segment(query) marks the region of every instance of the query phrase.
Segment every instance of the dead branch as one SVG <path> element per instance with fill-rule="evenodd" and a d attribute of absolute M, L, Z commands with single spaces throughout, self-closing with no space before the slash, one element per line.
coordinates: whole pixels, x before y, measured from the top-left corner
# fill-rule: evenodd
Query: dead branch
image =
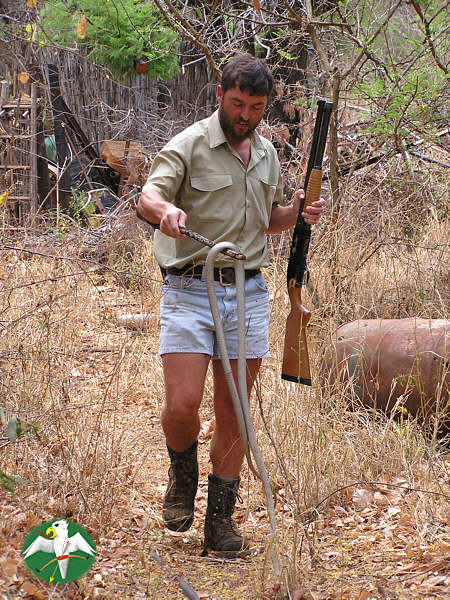
<path fill-rule="evenodd" d="M 411 0 L 410 3 L 413 7 L 423 25 L 425 39 L 428 46 L 435 62 L 438 67 L 448 76 L 448 69 L 443 63 L 442 59 L 439 57 L 431 36 L 430 25 L 430 21 L 427 20 L 418 1 L 416 0 Z M 444 8 L 442 6 L 438 13 Z M 444 6 L 448 5 L 446 2 Z"/>

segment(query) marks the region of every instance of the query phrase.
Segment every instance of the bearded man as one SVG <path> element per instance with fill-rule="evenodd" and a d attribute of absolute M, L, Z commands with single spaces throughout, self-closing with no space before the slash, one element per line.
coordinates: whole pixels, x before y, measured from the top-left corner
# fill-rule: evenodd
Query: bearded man
<path fill-rule="evenodd" d="M 208 477 L 208 502 L 204 530 L 204 549 L 230 558 L 249 553 L 250 541 L 239 532 L 232 517 L 237 496 L 244 454 L 232 401 L 218 353 L 214 326 L 208 300 L 204 269 L 208 249 L 180 233 L 180 227 L 187 227 L 217 242 L 228 241 L 235 243 L 246 256 L 245 281 L 247 386 L 250 394 L 263 358 L 269 355 L 268 339 L 269 303 L 267 289 L 260 269 L 269 264 L 266 235 L 289 229 L 295 225 L 301 200 L 304 196 L 303 190 L 295 191 L 291 204 L 283 206 L 283 185 L 277 153 L 271 143 L 256 132 L 265 110 L 273 85 L 272 74 L 264 62 L 244 53 L 226 63 L 217 92 L 218 110 L 211 116 L 192 125 L 173 138 L 156 156 L 137 206 L 137 212 L 150 222 L 160 224 L 154 238 L 154 253 L 164 275 L 160 317 L 161 328 L 159 352 L 162 358 L 165 386 L 165 402 L 162 414 L 162 425 L 170 458 L 169 481 L 163 505 L 163 519 L 168 530 L 183 532 L 189 529 L 194 519 L 194 502 L 198 483 L 197 438 L 200 429 L 199 412 L 207 369 L 211 361 L 213 370 L 215 426 L 210 448 L 212 471 Z M 229 259 L 222 255 L 214 271 L 216 291 L 233 375 L 237 381 L 237 320 L 234 272 Z M 310 226 L 318 221 L 326 202 L 320 198 L 301 215 Z"/>

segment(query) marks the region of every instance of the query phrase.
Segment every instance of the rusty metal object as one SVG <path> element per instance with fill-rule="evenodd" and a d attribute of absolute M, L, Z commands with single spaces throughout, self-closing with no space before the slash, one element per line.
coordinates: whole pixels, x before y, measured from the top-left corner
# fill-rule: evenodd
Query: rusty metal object
<path fill-rule="evenodd" d="M 330 383 L 349 384 L 352 391 L 359 399 L 364 406 L 390 411 L 399 400 L 411 415 L 426 417 L 436 412 L 445 420 L 450 417 L 449 395 L 450 373 L 450 343 L 448 337 L 450 330 L 450 322 L 442 319 L 432 319 L 407 318 L 399 319 L 358 320 L 341 326 L 333 333 L 331 347 L 327 350 L 324 361 L 325 375 Z"/>
<path fill-rule="evenodd" d="M 124 141 L 110 140 L 105 140 L 102 144 L 100 153 L 100 157 L 113 169 L 124 176 L 129 176 L 133 171 L 144 172 L 147 167 L 148 152 L 140 143 L 128 140 Z"/>

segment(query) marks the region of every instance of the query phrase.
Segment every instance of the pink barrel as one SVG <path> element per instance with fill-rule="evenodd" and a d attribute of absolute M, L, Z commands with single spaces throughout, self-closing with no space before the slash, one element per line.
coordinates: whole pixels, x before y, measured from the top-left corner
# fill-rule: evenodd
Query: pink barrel
<path fill-rule="evenodd" d="M 442 319 L 432 319 L 406 318 L 396 319 L 358 320 L 340 326 L 332 335 L 332 343 L 326 353 L 324 364 L 325 370 L 324 375 L 332 383 L 349 384 L 353 391 L 364 405 L 390 411 L 399 399 L 412 415 L 426 416 L 437 410 L 444 420 L 449 417 L 450 350 L 448 337 L 450 322 Z"/>

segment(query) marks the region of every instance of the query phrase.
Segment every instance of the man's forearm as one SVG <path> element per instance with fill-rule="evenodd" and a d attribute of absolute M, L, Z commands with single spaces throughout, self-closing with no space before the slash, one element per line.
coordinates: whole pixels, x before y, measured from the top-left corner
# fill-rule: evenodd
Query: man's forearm
<path fill-rule="evenodd" d="M 164 199 L 159 192 L 149 186 L 144 186 L 143 190 L 138 202 L 136 209 L 139 214 L 151 223 L 159 224 L 161 232 L 171 237 L 177 238 L 184 236 L 180 232 L 179 227 L 185 227 L 186 221 L 186 213 L 169 202 Z"/>
<path fill-rule="evenodd" d="M 277 205 L 272 208 L 269 224 L 266 233 L 271 234 L 278 233 L 291 228 L 295 225 L 298 213 L 298 208 L 293 204 L 286 206 L 281 206 Z"/>
<path fill-rule="evenodd" d="M 303 190 L 300 190 L 294 194 L 292 204 L 285 206 L 276 205 L 272 209 L 268 228 L 265 232 L 269 234 L 278 233 L 294 227 L 297 221 L 300 204 L 304 196 Z M 314 225 L 318 222 L 326 204 L 324 199 L 320 198 L 319 200 L 315 201 L 307 207 L 301 214 L 306 223 L 310 225 Z"/>
<path fill-rule="evenodd" d="M 159 224 L 167 209 L 167 201 L 154 189 L 148 186 L 144 186 L 136 208 L 138 213 L 151 223 Z"/>

